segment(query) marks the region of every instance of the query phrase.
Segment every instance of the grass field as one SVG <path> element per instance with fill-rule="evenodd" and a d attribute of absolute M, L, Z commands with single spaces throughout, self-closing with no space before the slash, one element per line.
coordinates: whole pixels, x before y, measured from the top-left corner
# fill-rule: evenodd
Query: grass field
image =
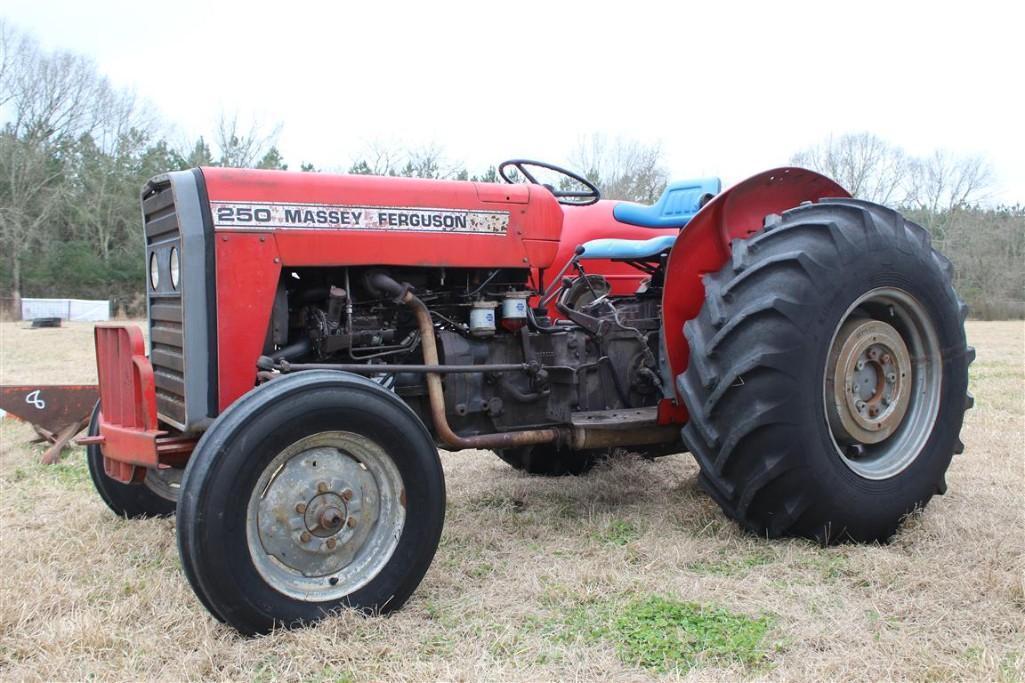
<path fill-rule="evenodd" d="M 32 432 L 25 424 L 3 419 L 0 461 L 0 677 L 6 680 L 159 679 L 312 680 L 643 680 L 648 678 L 810 680 L 1021 680 L 1025 674 L 1025 342 L 1022 322 L 968 323 L 969 338 L 979 351 L 970 375 L 976 402 L 963 431 L 966 452 L 956 457 L 948 474 L 949 492 L 910 519 L 890 545 L 822 548 L 799 540 L 765 541 L 742 534 L 696 486 L 696 465 L 688 454 L 652 461 L 622 460 L 584 477 L 543 480 L 519 475 L 487 451 L 442 455 L 449 493 L 446 527 L 434 564 L 405 609 L 386 619 L 343 614 L 316 628 L 245 640 L 210 618 L 180 573 L 173 520 L 127 521 L 115 518 L 93 492 L 79 447 L 56 467 L 37 464 L 43 448 L 27 444 Z M 2 323 L 0 382 L 94 382 L 89 325 L 31 331 L 16 323 Z"/>

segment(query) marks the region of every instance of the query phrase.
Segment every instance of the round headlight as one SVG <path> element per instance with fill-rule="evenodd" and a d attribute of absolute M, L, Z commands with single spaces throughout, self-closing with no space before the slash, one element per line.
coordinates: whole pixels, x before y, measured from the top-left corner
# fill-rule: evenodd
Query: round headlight
<path fill-rule="evenodd" d="M 149 270 L 150 282 L 153 290 L 157 290 L 159 283 L 159 266 L 156 252 L 152 252 L 149 263 Z"/>
<path fill-rule="evenodd" d="M 172 288 L 177 290 L 179 285 L 180 269 L 179 255 L 177 247 L 173 247 L 170 253 L 170 257 L 169 269 Z"/>

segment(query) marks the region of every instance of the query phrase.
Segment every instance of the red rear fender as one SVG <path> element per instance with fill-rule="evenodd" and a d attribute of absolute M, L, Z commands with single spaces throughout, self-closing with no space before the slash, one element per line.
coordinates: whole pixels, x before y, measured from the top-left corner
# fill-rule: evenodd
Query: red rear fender
<path fill-rule="evenodd" d="M 689 360 L 689 348 L 683 333 L 684 322 L 697 316 L 704 301 L 705 293 L 701 275 L 718 271 L 731 255 L 731 240 L 745 238 L 762 229 L 765 215 L 783 212 L 805 201 L 817 201 L 826 197 L 850 197 L 849 193 L 834 181 L 820 174 L 800 168 L 786 167 L 766 171 L 741 182 L 716 196 L 690 222 L 676 240 L 668 261 L 663 296 L 663 317 L 665 346 L 673 379 L 685 370 Z"/>

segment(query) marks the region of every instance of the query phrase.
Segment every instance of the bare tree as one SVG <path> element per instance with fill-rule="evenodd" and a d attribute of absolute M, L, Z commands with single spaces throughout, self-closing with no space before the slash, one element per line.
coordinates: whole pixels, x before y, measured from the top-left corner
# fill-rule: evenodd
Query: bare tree
<path fill-rule="evenodd" d="M 364 143 L 362 152 L 357 160 L 353 162 L 350 173 L 381 176 L 396 175 L 401 167 L 402 154 L 395 147 L 380 140 L 372 140 Z"/>
<path fill-rule="evenodd" d="M 69 100 L 57 92 L 61 84 L 68 85 L 72 78 L 60 79 L 60 84 L 37 82 L 42 74 L 52 74 L 50 59 L 40 51 L 36 43 L 5 23 L 0 27 L 1 55 L 0 101 L 5 125 L 0 135 L 0 244 L 9 259 L 11 294 L 15 315 L 19 315 L 22 286 L 22 268 L 25 257 L 37 240 L 38 232 L 57 211 L 59 194 L 57 190 L 63 175 L 63 170 L 52 154 L 53 130 L 62 135 L 80 118 L 79 113 L 71 110 Z"/>
<path fill-rule="evenodd" d="M 282 127 L 279 123 L 267 130 L 255 121 L 246 126 L 240 124 L 238 114 L 226 115 L 222 113 L 218 123 L 214 141 L 220 153 L 219 165 L 228 167 L 243 168 L 256 167 L 269 156 L 280 158 L 275 147 Z"/>
<path fill-rule="evenodd" d="M 915 160 L 911 163 L 906 204 L 936 213 L 974 204 L 986 199 L 993 183 L 993 172 L 987 160 L 980 156 L 970 156 L 958 157 L 946 151 L 938 150 L 927 157 Z"/>
<path fill-rule="evenodd" d="M 19 308 L 24 261 L 53 234 L 59 216 L 74 212 L 68 196 L 87 183 L 80 172 L 82 154 L 105 159 L 117 159 L 122 168 L 146 146 L 152 119 L 130 91 L 113 88 L 89 59 L 67 52 L 46 53 L 36 41 L 3 23 L 0 27 L 0 96 L 4 126 L 0 134 L 0 243 L 10 260 L 10 282 L 15 308 Z M 101 203 L 107 202 L 109 193 L 123 193 L 124 186 L 111 181 L 115 178 L 98 167 L 89 179 L 93 184 L 87 199 Z M 74 224 L 75 229 L 99 231 L 95 244 L 108 245 L 110 224 L 101 214 Z M 107 252 L 101 248 L 105 261 Z"/>
<path fill-rule="evenodd" d="M 993 173 L 989 162 L 981 156 L 960 156 L 941 150 L 920 158 L 908 156 L 902 150 L 867 132 L 833 138 L 796 154 L 791 161 L 831 176 L 857 197 L 893 206 L 929 230 L 935 247 L 946 254 L 955 265 L 955 285 L 975 314 L 985 317 L 1021 317 L 1025 311 L 1022 291 L 1025 273 L 1020 265 L 1025 251 L 1025 210 L 1021 207 L 982 208 L 993 183 Z"/>
<path fill-rule="evenodd" d="M 0 107 L 4 106 L 13 95 L 13 88 L 11 82 L 19 39 L 12 26 L 5 19 L 0 19 Z"/>
<path fill-rule="evenodd" d="M 458 172 L 457 167 L 448 161 L 442 147 L 434 142 L 411 149 L 406 152 L 406 163 L 399 175 L 410 177 L 433 179 L 446 179 L 454 177 Z"/>
<path fill-rule="evenodd" d="M 397 176 L 436 179 L 445 179 L 456 178 L 460 173 L 460 167 L 449 161 L 443 147 L 436 143 L 405 147 L 379 140 L 373 140 L 365 143 L 360 155 L 352 162 L 348 173 L 364 175 Z"/>
<path fill-rule="evenodd" d="M 665 188 L 668 180 L 668 173 L 664 167 L 663 153 L 660 144 L 647 144 L 634 140 L 619 138 L 610 141 L 606 136 L 597 133 L 588 138 L 581 139 L 569 156 L 570 164 L 598 186 L 606 198 L 649 203 L 656 201 Z"/>
<path fill-rule="evenodd" d="M 847 189 L 856 197 L 883 204 L 902 202 L 911 162 L 903 150 L 870 133 L 862 132 L 845 134 L 837 138 L 831 137 L 823 143 L 798 152 L 790 160 L 793 165 L 805 167 L 831 177 Z"/>
<path fill-rule="evenodd" d="M 974 229 L 978 224 L 978 212 L 970 211 L 986 199 L 993 182 L 993 174 L 988 161 L 978 156 L 959 157 L 941 149 L 928 156 L 912 162 L 904 207 L 918 220 L 928 227 L 938 248 L 946 252 L 957 252 L 956 260 L 960 261 L 961 254 L 979 250 L 965 243 L 980 236 L 979 230 Z M 991 224 L 994 220 L 991 215 L 986 223 Z"/>
<path fill-rule="evenodd" d="M 44 149 L 5 132 L 0 135 L 0 244 L 10 260 L 11 276 L 11 298 L 15 316 L 20 315 L 23 265 L 25 258 L 39 241 L 41 230 L 59 210 L 60 204 L 59 186 L 62 179 L 63 170 Z"/>
<path fill-rule="evenodd" d="M 901 149 L 872 134 L 863 132 L 842 135 L 796 153 L 791 158 L 791 163 L 818 171 L 836 180 L 856 197 L 883 204 L 919 209 L 937 213 L 984 200 L 993 180 L 992 170 L 988 162 L 980 156 L 957 156 L 941 149 L 923 158 L 910 157 Z"/>

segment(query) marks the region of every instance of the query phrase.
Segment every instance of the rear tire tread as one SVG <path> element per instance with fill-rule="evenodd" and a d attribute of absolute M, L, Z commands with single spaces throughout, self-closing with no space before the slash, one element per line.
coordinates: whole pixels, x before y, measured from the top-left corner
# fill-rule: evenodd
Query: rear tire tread
<path fill-rule="evenodd" d="M 828 541 L 837 530 L 812 528 L 802 517 L 809 507 L 809 497 L 803 493 L 769 494 L 774 482 L 801 465 L 790 447 L 773 454 L 758 453 L 751 437 L 788 422 L 782 403 L 758 388 L 745 388 L 761 374 L 772 373 L 765 381 L 780 397 L 799 390 L 795 379 L 787 372 L 799 348 L 801 309 L 810 305 L 787 293 L 797 289 L 819 297 L 830 271 L 823 263 L 849 262 L 857 249 L 884 242 L 906 253 L 928 248 L 932 261 L 952 291 L 953 269 L 948 259 L 932 249 L 928 232 L 891 209 L 853 199 L 831 199 L 785 211 L 781 221 L 747 239 L 732 242 L 732 256 L 719 272 L 703 276 L 707 300 L 698 315 L 683 326 L 690 349 L 689 367 L 677 379 L 677 387 L 691 417 L 681 434 L 701 468 L 699 483 L 732 519 L 759 535 L 780 536 L 794 533 Z M 729 413 L 742 400 L 746 401 L 744 417 Z M 961 321 L 967 308 L 954 293 Z M 771 338 L 757 330 L 767 324 L 773 325 Z M 974 348 L 965 348 L 969 364 L 974 358 Z M 972 405 L 971 393 L 966 394 L 966 409 Z M 959 440 L 953 451 L 962 452 L 963 446 Z M 941 478 L 936 491 L 946 487 Z"/>

